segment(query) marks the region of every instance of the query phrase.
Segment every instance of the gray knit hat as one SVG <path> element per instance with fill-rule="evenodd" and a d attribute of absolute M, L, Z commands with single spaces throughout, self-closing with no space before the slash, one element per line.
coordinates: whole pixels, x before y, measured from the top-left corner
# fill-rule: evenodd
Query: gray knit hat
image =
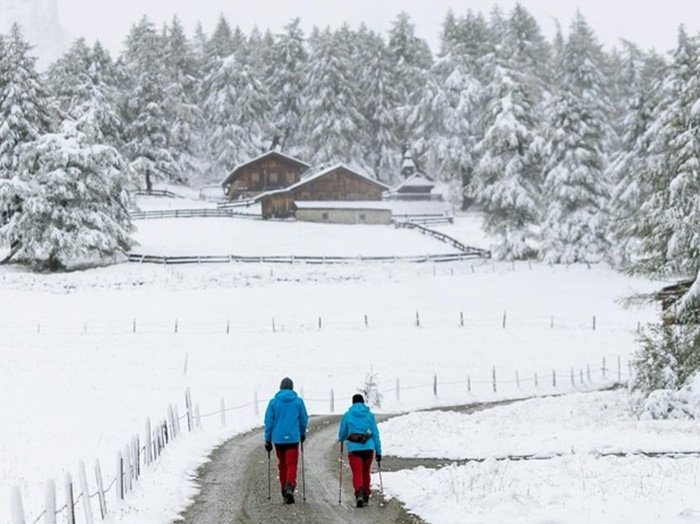
<path fill-rule="evenodd" d="M 282 390 L 286 389 L 291 390 L 293 390 L 293 381 L 288 377 L 284 377 L 286 378 L 283 378 L 280 384 L 280 389 Z"/>

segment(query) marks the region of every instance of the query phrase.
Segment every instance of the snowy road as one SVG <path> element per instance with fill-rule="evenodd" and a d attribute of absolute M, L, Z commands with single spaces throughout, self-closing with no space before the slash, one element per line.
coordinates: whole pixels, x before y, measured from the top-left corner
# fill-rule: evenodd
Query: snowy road
<path fill-rule="evenodd" d="M 350 524 L 376 523 L 421 524 L 422 520 L 406 512 L 398 501 L 392 500 L 384 502 L 373 496 L 368 507 L 355 509 L 347 460 L 343 461 L 343 479 L 342 504 L 338 504 L 339 486 L 339 448 L 337 442 L 338 416 L 312 418 L 304 448 L 304 473 L 306 502 L 303 501 L 301 460 L 299 471 L 295 505 L 283 505 L 276 477 L 276 459 L 273 454 L 271 465 L 271 500 L 268 500 L 268 458 L 263 446 L 262 430 L 253 431 L 230 440 L 213 453 L 210 462 L 201 469 L 198 481 L 203 488 L 194 503 L 177 522 L 183 524 L 255 524 L 263 522 L 291 523 Z M 391 467 L 391 458 L 387 457 L 384 463 L 385 468 Z"/>

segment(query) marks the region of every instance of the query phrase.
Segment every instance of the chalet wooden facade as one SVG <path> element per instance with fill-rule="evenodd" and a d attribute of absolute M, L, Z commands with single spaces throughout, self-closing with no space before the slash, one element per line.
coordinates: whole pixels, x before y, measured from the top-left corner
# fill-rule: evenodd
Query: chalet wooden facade
<path fill-rule="evenodd" d="M 392 220 L 392 210 L 386 203 L 373 201 L 369 202 L 365 201 L 298 201 L 294 204 L 296 208 L 295 215 L 296 221 L 341 224 L 390 225 Z"/>
<path fill-rule="evenodd" d="M 318 202 L 327 201 L 336 202 L 383 201 L 383 192 L 388 191 L 389 187 L 368 176 L 353 170 L 341 164 L 330 167 L 322 167 L 306 173 L 300 181 L 283 190 L 269 192 L 259 195 L 256 199 L 261 203 L 263 218 L 287 218 L 295 215 L 296 208 L 295 202 Z"/>
<path fill-rule="evenodd" d="M 300 181 L 302 174 L 309 170 L 310 166 L 301 160 L 285 155 L 277 151 L 270 151 L 262 155 L 236 167 L 222 183 L 225 195 L 231 200 L 252 198 L 265 192 L 286 188 L 295 184 Z"/>

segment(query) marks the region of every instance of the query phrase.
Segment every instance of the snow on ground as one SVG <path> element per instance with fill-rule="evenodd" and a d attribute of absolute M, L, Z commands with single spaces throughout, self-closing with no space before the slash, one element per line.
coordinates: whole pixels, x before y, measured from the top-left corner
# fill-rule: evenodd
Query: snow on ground
<path fill-rule="evenodd" d="M 697 521 L 700 516 L 700 467 L 698 439 L 700 421 L 637 420 L 630 415 L 629 395 L 625 390 L 535 399 L 468 415 L 451 412 L 414 413 L 380 424 L 386 454 L 408 457 L 433 457 L 449 459 L 480 459 L 463 465 L 452 464 L 436 470 L 421 468 L 382 475 L 387 492 L 407 502 L 407 508 L 434 523 L 511 523 L 515 522 L 580 523 L 676 523 Z M 696 452 L 694 456 L 648 457 L 641 452 Z M 535 460 L 506 460 L 513 455 L 536 455 Z"/>
<path fill-rule="evenodd" d="M 126 502 L 116 505 L 114 486 L 108 494 L 110 522 L 169 523 L 196 493 L 190 478 L 211 448 L 230 436 L 260 425 L 265 404 L 285 375 L 291 376 L 312 413 L 342 412 L 369 374 L 374 374 L 384 397 L 383 412 L 405 412 L 420 407 L 588 390 L 627 376 L 627 361 L 635 350 L 634 335 L 638 325 L 656 318 L 654 309 L 624 310 L 616 300 L 632 292 L 656 289 L 660 284 L 622 276 L 603 266 L 553 266 L 473 261 L 447 264 L 251 265 L 170 266 L 127 264 L 55 275 L 30 273 L 16 266 L 0 270 L 0 377 L 6 406 L 0 421 L 0 488 L 20 487 L 28 522 L 35 522 L 42 512 L 45 481 L 55 479 L 61 502 L 64 473 L 75 474 L 82 460 L 90 470 L 98 458 L 108 487 L 113 482 L 116 456 L 135 434 L 143 437 L 146 420 L 161 421 L 171 403 L 184 413 L 184 395 L 188 387 L 201 414 L 203 430 L 178 440 L 153 467 L 149 467 Z M 286 222 L 260 227 L 260 221 L 230 218 L 224 224 L 236 230 L 235 246 L 274 251 L 261 240 L 274 238 L 276 251 L 288 235 L 298 235 L 292 246 L 334 245 L 338 255 L 356 254 L 348 247 L 360 245 L 354 227 L 323 225 L 324 231 Z M 139 249 L 149 253 L 157 249 L 177 251 L 204 238 L 209 252 L 219 249 L 224 233 L 217 218 L 139 221 Z M 363 228 L 365 254 L 411 249 L 428 239 L 415 232 L 410 236 Z M 549 488 L 533 486 L 530 498 L 502 491 L 493 482 L 491 501 L 505 500 L 499 511 L 521 516 L 525 507 L 540 511 Z M 412 482 L 424 476 L 448 474 L 445 470 L 409 474 L 407 483 L 399 473 L 385 476 L 386 488 L 403 499 L 416 501 L 416 511 L 431 511 L 411 491 Z M 551 473 L 564 482 L 563 464 L 580 456 L 522 465 L 541 468 L 540 479 Z M 448 227 L 464 242 L 479 230 L 473 214 Z M 540 409 L 554 413 L 549 431 L 570 418 L 571 406 L 542 404 Z M 572 504 L 596 506 L 600 496 L 571 490 Z M 443 441 L 427 451 L 442 457 L 461 455 Z M 492 442 L 502 412 L 498 410 L 481 435 Z M 489 453 L 528 449 L 514 437 Z M 450 422 L 459 436 L 470 431 L 474 418 Z M 0 523 L 10 522 L 9 496 L 0 497 Z M 594 463 L 613 478 L 620 467 L 613 459 Z M 653 426 L 638 426 L 633 441 L 642 443 Z M 522 437 L 533 446 L 547 442 L 535 431 Z M 383 430 L 387 447 L 399 441 L 388 426 Z M 620 502 L 616 509 L 638 518 L 637 509 Z M 686 473 L 670 474 L 667 486 L 682 482 Z M 430 498 L 454 496 L 448 485 Z M 427 479 L 421 489 L 433 491 L 441 484 Z M 681 422 L 667 422 L 668 435 L 681 428 Z M 623 426 L 622 407 L 609 412 Z M 602 446 L 613 430 L 600 433 L 596 445 Z M 227 426 L 222 427 L 220 408 L 224 401 Z M 459 484 L 458 497 L 472 496 Z M 431 523 L 452 522 L 432 515 Z M 554 507 L 550 522 L 560 521 Z M 495 370 L 498 388 L 494 393 L 492 382 Z M 640 472 L 640 489 L 648 489 Z"/>

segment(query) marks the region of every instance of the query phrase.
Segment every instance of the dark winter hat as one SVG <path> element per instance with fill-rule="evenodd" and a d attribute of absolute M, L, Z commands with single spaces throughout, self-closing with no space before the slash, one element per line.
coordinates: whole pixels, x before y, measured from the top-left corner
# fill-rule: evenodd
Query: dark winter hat
<path fill-rule="evenodd" d="M 364 403 L 364 399 L 362 395 L 360 394 L 354 394 L 352 398 L 352 402 L 353 404 L 358 403 Z"/>
<path fill-rule="evenodd" d="M 293 382 L 290 378 L 286 377 L 284 378 L 283 378 L 280 384 L 280 389 L 282 390 L 286 389 L 291 390 L 293 390 Z"/>

